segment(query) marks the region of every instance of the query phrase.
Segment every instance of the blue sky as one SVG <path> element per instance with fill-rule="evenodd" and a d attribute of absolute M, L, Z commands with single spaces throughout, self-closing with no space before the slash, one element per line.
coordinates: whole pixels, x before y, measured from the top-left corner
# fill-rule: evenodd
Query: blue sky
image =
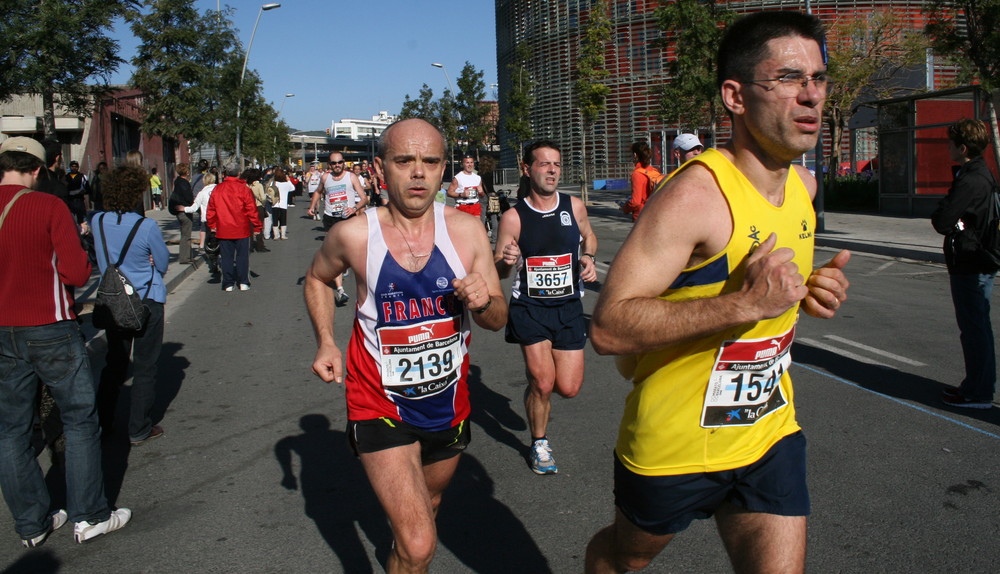
<path fill-rule="evenodd" d="M 483 73 L 488 99 L 494 97 L 490 84 L 497 82 L 494 2 L 483 0 L 371 0 L 366 2 L 335 0 L 282 0 L 280 8 L 263 12 L 250 53 L 248 67 L 256 70 L 262 78 L 265 99 L 272 101 L 288 125 L 297 130 L 323 130 L 342 118 L 368 118 L 382 110 L 398 114 L 406 93 L 415 98 L 425 82 L 438 98 L 448 86 L 444 72 L 430 63 L 442 63 L 453 85 L 467 60 Z M 261 5 L 267 1 L 231 0 L 227 4 L 237 9 L 232 18 L 244 47 L 248 43 Z M 127 26 L 119 25 L 114 32 L 124 60 L 132 59 L 137 43 Z M 132 74 L 131 65 L 124 65 L 111 79 L 113 83 L 127 83 Z M 216 9 L 216 0 L 196 0 L 199 12 Z M 285 93 L 296 94 L 286 100 Z"/>

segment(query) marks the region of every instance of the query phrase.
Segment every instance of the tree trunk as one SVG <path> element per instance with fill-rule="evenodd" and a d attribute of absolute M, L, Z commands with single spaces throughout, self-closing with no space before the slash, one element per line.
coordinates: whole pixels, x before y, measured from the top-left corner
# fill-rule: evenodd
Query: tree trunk
<path fill-rule="evenodd" d="M 55 125 L 54 94 L 52 91 L 47 90 L 42 93 L 43 105 L 43 140 L 56 140 L 57 137 Z"/>
<path fill-rule="evenodd" d="M 998 131 L 998 121 L 995 103 L 997 95 L 1000 91 L 986 92 L 987 113 L 989 118 L 989 123 L 993 148 L 994 158 L 998 167 L 1000 167 L 1000 131 Z"/>

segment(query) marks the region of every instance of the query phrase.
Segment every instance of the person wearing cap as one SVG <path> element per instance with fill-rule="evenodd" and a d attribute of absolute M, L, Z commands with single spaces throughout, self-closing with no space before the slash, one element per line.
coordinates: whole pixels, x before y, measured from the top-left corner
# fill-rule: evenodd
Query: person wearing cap
<path fill-rule="evenodd" d="M 72 520 L 77 543 L 124 527 L 132 515 L 127 508 L 112 511 L 104 494 L 100 432 L 96 407 L 96 389 L 87 352 L 74 309 L 72 287 L 82 287 L 89 279 L 92 268 L 87 255 L 81 247 L 74 219 L 63 201 L 48 194 L 32 192 L 45 166 L 46 151 L 40 143 L 28 137 L 14 137 L 0 143 L 0 301 L 0 354 L 4 366 L 0 370 L 0 486 L 24 548 L 40 546 L 52 532 Z M 65 436 L 65 469 L 67 510 L 52 510 L 49 489 L 30 442 L 40 383 L 47 385 L 59 409 Z"/>
<path fill-rule="evenodd" d="M 704 151 L 704 146 L 696 134 L 682 133 L 677 136 L 673 141 L 672 148 L 672 152 L 679 165 L 682 165 L 692 158 L 700 154 Z"/>
<path fill-rule="evenodd" d="M 319 162 L 315 161 L 311 163 L 309 170 L 304 177 L 306 190 L 311 204 L 315 193 L 319 188 L 322 177 L 322 172 L 319 171 Z M 321 213 L 315 212 L 312 216 L 314 220 L 319 221 L 321 218 Z"/>

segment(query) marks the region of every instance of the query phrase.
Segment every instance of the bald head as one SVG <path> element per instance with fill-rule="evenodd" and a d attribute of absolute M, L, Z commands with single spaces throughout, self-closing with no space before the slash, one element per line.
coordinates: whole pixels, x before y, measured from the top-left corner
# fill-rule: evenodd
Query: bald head
<path fill-rule="evenodd" d="M 446 147 L 444 137 L 436 127 L 425 120 L 417 118 L 396 121 L 383 131 L 378 141 L 377 156 L 385 159 L 388 151 L 394 144 L 401 144 L 407 141 L 419 141 L 425 145 L 432 146 L 436 143 L 439 147 L 440 155 L 444 155 Z"/>

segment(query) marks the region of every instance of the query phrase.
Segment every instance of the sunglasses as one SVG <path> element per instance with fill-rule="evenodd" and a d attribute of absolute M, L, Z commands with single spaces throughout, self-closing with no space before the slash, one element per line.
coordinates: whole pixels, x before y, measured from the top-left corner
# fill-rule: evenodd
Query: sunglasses
<path fill-rule="evenodd" d="M 342 160 L 338 161 L 330 161 L 330 163 L 331 165 L 338 164 L 340 165 L 345 164 L 345 160 Z"/>

